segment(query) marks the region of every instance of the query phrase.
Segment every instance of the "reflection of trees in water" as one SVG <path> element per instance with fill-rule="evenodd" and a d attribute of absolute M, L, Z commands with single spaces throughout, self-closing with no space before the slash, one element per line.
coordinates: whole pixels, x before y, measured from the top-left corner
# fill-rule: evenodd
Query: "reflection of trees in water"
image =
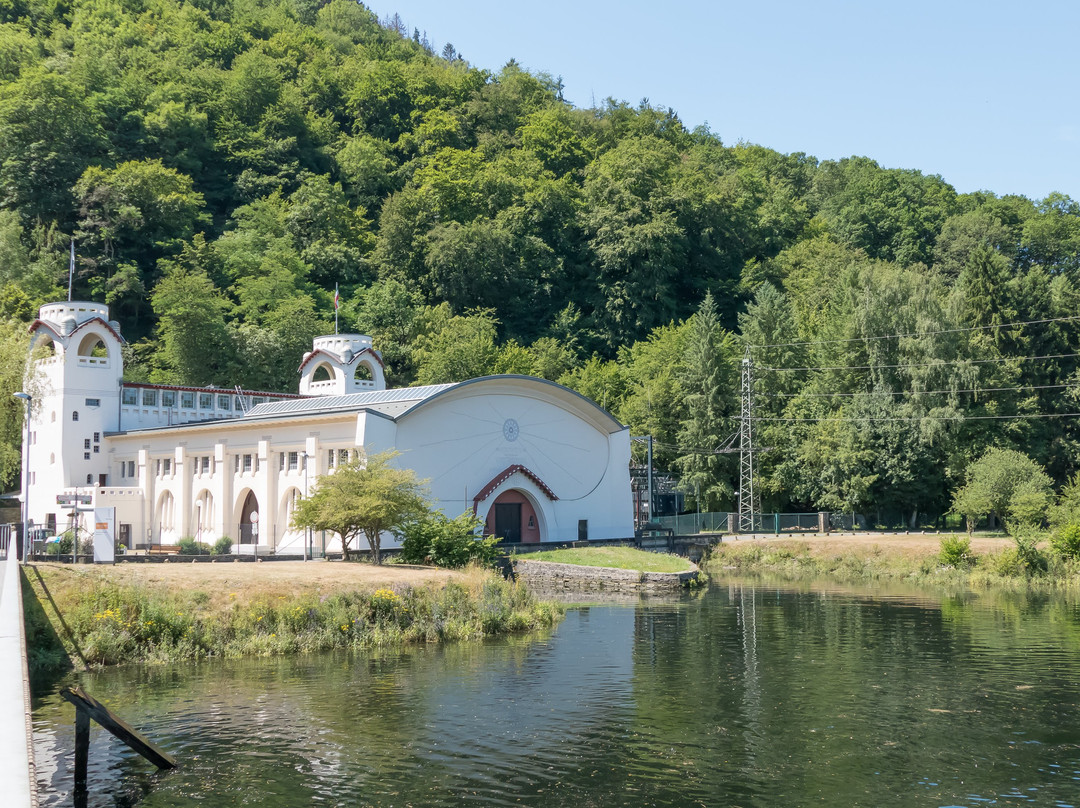
<path fill-rule="evenodd" d="M 939 609 L 928 605 L 932 598 L 910 601 L 824 592 L 782 592 L 763 586 L 733 584 L 679 610 L 638 612 L 635 640 L 636 765 L 664 768 L 663 751 L 677 752 L 679 781 L 654 784 L 657 802 L 681 794 L 713 804 L 751 799 L 808 801 L 822 795 L 836 804 L 868 804 L 868 793 L 899 793 L 924 774 L 939 783 L 942 795 L 1011 790 L 1019 770 L 1039 779 L 1038 770 L 1049 762 L 1031 748 L 1008 743 L 1010 731 L 1027 735 L 1074 733 L 1063 721 L 1063 707 L 1078 698 L 1080 612 L 1071 600 L 1000 593 L 944 599 Z M 967 772 L 979 759 L 1016 761 L 1020 768 L 993 767 Z"/>
<path fill-rule="evenodd" d="M 639 607 L 603 606 L 571 611 L 558 631 L 545 636 L 367 654 L 228 661 L 170 668 L 132 667 L 81 675 L 85 687 L 185 761 L 181 771 L 161 776 L 96 734 L 91 758 L 92 800 L 120 789 L 147 808 L 177 802 L 181 793 L 206 794 L 206 804 L 228 804 L 257 796 L 269 808 L 298 804 L 457 805 L 464 799 L 517 802 L 532 806 L 673 804 L 800 805 L 825 798 L 828 804 L 951 803 L 970 794 L 1004 793 L 1018 786 L 1039 788 L 1042 799 L 1068 796 L 1047 779 L 1050 763 L 1078 768 L 1072 705 L 1080 699 L 1078 599 L 990 592 L 909 599 L 833 591 L 782 592 L 758 582 L 717 586 L 703 596 Z M 61 707 L 45 705 L 38 717 L 53 708 L 55 741 L 69 753 L 72 734 Z"/>

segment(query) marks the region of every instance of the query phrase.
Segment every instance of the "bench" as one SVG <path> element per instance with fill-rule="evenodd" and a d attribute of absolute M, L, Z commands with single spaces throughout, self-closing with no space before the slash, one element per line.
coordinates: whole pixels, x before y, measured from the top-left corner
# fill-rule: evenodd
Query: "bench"
<path fill-rule="evenodd" d="M 179 545 L 151 545 L 146 548 L 147 554 L 178 554 L 180 550 Z"/>

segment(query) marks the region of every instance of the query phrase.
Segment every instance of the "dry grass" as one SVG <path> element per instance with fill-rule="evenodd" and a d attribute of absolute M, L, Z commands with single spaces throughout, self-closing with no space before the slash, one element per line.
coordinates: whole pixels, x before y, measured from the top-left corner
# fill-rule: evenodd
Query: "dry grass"
<path fill-rule="evenodd" d="M 867 533 L 863 534 L 838 534 L 793 538 L 772 538 L 740 539 L 732 543 L 738 545 L 754 544 L 787 549 L 792 552 L 809 554 L 814 557 L 833 557 L 845 555 L 868 556 L 879 556 L 883 555 L 917 561 L 939 554 L 942 538 L 951 533 L 902 535 L 893 533 Z M 972 551 L 979 555 L 1001 551 L 1014 546 L 1013 540 L 1007 537 L 975 537 L 971 543 Z"/>
<path fill-rule="evenodd" d="M 256 598 L 295 598 L 307 595 L 322 596 L 344 591 L 373 591 L 383 587 L 441 585 L 452 580 L 462 581 L 467 573 L 429 567 L 393 564 L 377 566 L 371 564 L 319 561 L 193 563 L 189 561 L 171 561 L 167 563 L 123 563 L 110 566 L 71 565 L 45 562 L 34 564 L 48 575 L 51 584 L 66 588 L 108 583 L 128 587 L 141 587 L 164 592 L 206 592 L 210 609 L 222 608 L 235 599 L 247 601 Z"/>

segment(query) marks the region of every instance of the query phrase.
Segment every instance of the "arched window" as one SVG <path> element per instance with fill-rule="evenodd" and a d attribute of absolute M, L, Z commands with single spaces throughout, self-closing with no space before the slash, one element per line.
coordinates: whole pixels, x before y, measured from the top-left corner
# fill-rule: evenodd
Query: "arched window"
<path fill-rule="evenodd" d="M 73 411 L 72 414 L 72 420 L 76 422 L 79 420 L 79 415 L 78 411 Z"/>
<path fill-rule="evenodd" d="M 86 335 L 80 343 L 78 351 L 79 356 L 106 359 L 108 358 L 108 351 L 103 340 L 99 335 L 91 333 Z"/>
<path fill-rule="evenodd" d="M 41 340 L 38 344 L 37 350 L 41 358 L 48 358 L 56 355 L 56 349 L 55 344 L 52 338 L 46 335 Z"/>
<path fill-rule="evenodd" d="M 312 376 L 312 382 L 321 382 L 330 381 L 334 378 L 330 367 L 327 363 L 323 363 L 317 366 Z"/>
<path fill-rule="evenodd" d="M 365 362 L 359 362 L 355 370 L 354 377 L 354 382 L 358 383 L 369 382 L 373 381 L 373 375 L 371 367 Z"/>

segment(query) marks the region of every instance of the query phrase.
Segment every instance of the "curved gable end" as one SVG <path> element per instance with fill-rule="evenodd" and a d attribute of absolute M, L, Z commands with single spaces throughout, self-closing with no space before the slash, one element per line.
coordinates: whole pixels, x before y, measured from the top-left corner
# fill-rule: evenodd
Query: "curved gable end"
<path fill-rule="evenodd" d="M 475 396 L 507 395 L 522 396 L 548 402 L 578 416 L 602 432 L 611 434 L 628 428 L 593 401 L 571 389 L 552 381 L 530 376 L 506 374 L 482 377 L 450 385 L 418 402 L 396 417 L 399 421 L 425 408 L 444 401 Z"/>

